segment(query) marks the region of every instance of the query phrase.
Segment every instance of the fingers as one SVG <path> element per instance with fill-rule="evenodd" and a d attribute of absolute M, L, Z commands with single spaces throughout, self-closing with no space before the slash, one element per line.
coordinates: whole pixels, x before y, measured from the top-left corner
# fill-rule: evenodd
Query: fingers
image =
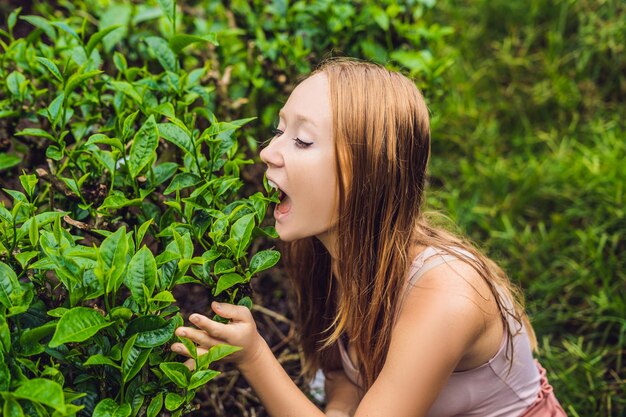
<path fill-rule="evenodd" d="M 195 368 L 195 359 L 191 357 L 190 353 L 185 346 L 181 343 L 175 343 L 171 346 L 171 350 L 184 356 L 190 357 L 190 359 L 186 360 L 184 363 L 192 372 Z M 198 347 L 197 350 L 197 356 L 200 356 L 208 352 L 208 349 Z"/>
<path fill-rule="evenodd" d="M 231 304 L 225 303 L 221 303 L 213 302 L 211 305 L 213 311 L 222 317 L 229 319 L 236 322 L 249 322 L 253 320 L 250 310 L 244 306 L 239 306 Z"/>
<path fill-rule="evenodd" d="M 187 357 L 191 357 L 191 354 L 185 346 L 181 343 L 178 342 L 173 344 L 172 343 L 171 350 L 177 353 Z M 208 352 L 208 349 L 202 347 L 198 347 L 197 350 L 197 356 L 200 356 Z"/>
<path fill-rule="evenodd" d="M 189 319 L 196 326 L 205 332 L 210 337 L 215 339 L 219 339 L 222 343 L 227 339 L 226 335 L 228 332 L 227 328 L 227 324 L 220 323 L 210 319 L 208 317 L 198 314 L 192 314 Z"/>
<path fill-rule="evenodd" d="M 210 336 L 206 331 L 187 327 L 179 327 L 175 332 L 177 336 L 187 338 L 201 346 L 205 346 L 210 347 L 216 344 L 223 343 L 223 341 Z"/>

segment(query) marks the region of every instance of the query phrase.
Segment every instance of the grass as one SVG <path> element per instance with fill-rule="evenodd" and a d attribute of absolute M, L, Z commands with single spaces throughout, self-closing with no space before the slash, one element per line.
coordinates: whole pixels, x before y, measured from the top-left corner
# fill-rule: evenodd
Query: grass
<path fill-rule="evenodd" d="M 520 10 L 518 2 L 476 2 L 471 6 L 452 1 L 439 2 L 432 18 L 455 28 L 458 34 L 442 53 L 456 54 L 455 64 L 446 74 L 449 91 L 431 105 L 433 116 L 433 150 L 430 207 L 448 213 L 466 233 L 481 244 L 492 257 L 499 261 L 526 293 L 528 309 L 540 340 L 539 356 L 566 411 L 573 416 L 618 416 L 626 414 L 626 385 L 624 381 L 624 361 L 626 322 L 626 225 L 624 187 L 626 180 L 626 112 L 618 98 L 626 91 L 625 66 L 622 52 L 626 33 L 626 7 L 617 2 L 555 1 L 531 0 Z"/>

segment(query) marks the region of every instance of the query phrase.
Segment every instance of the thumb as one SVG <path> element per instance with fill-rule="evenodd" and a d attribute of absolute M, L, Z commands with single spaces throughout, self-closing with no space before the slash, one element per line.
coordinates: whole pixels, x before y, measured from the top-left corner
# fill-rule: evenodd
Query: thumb
<path fill-rule="evenodd" d="M 235 305 L 227 303 L 223 303 L 213 302 L 211 306 L 214 312 L 220 316 L 225 318 L 230 319 L 236 322 L 252 321 L 252 316 L 250 311 L 247 307 Z"/>

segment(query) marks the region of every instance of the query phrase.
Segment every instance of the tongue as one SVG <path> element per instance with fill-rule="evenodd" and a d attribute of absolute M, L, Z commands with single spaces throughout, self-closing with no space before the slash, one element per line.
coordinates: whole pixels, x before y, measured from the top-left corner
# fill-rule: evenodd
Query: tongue
<path fill-rule="evenodd" d="M 288 212 L 290 210 L 291 206 L 291 202 L 289 198 L 287 197 L 285 197 L 277 207 L 278 211 L 283 214 Z"/>

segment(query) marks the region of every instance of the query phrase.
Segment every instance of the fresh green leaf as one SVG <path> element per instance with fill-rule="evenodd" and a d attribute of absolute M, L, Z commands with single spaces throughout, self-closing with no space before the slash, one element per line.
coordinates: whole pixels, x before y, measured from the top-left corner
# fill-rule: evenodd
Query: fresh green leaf
<path fill-rule="evenodd" d="M 202 181 L 200 177 L 194 174 L 188 173 L 178 173 L 172 180 L 164 192 L 165 195 L 167 195 L 185 188 L 194 186 Z"/>
<path fill-rule="evenodd" d="M 36 57 L 35 59 L 45 67 L 56 79 L 62 83 L 64 79 L 58 68 L 55 63 L 43 57 Z"/>
<path fill-rule="evenodd" d="M 129 264 L 125 280 L 127 286 L 131 291 L 133 299 L 140 305 L 145 304 L 145 300 L 152 295 L 156 284 L 157 274 L 157 267 L 155 259 L 151 251 L 145 246 L 132 257 Z M 147 288 L 148 294 L 144 294 L 144 288 Z"/>
<path fill-rule="evenodd" d="M 155 152 L 158 145 L 158 133 L 154 117 L 151 115 L 136 134 L 133 140 L 130 152 L 129 165 L 129 170 L 132 178 L 136 178 L 141 171 L 155 156 Z"/>
<path fill-rule="evenodd" d="M 50 348 L 55 348 L 65 343 L 72 342 L 81 342 L 86 340 L 93 336 L 100 330 L 107 327 L 113 323 L 107 322 L 103 316 L 97 311 L 93 309 L 84 307 L 74 307 L 64 314 L 59 321 L 55 332 L 52 339 L 49 344 Z"/>
<path fill-rule="evenodd" d="M 79 72 L 72 75 L 67 81 L 63 93 L 67 98 L 75 89 L 86 81 L 104 72 L 99 70 L 93 70 L 95 71 L 90 71 L 83 73 Z"/>
<path fill-rule="evenodd" d="M 97 264 L 94 272 L 97 278 L 102 282 L 107 294 L 113 292 L 117 291 L 122 282 L 123 274 L 125 270 L 127 262 L 128 242 L 126 236 L 125 228 L 120 228 L 114 233 L 107 237 L 102 243 L 98 251 Z"/>
<path fill-rule="evenodd" d="M 62 387 L 58 383 L 48 379 L 38 378 L 34 378 L 29 380 L 24 381 L 13 394 L 17 398 L 24 399 L 45 405 L 52 408 L 61 413 L 65 413 L 66 407 Z"/>
<path fill-rule="evenodd" d="M 10 396 L 4 397 L 3 414 L 4 417 L 24 417 L 23 409 L 22 408 L 17 400 Z"/>
<path fill-rule="evenodd" d="M 246 278 L 240 274 L 234 273 L 228 273 L 223 275 L 219 278 L 218 282 L 214 290 L 214 296 L 218 295 L 225 290 L 237 284 L 246 282 Z"/>
<path fill-rule="evenodd" d="M 210 348 L 208 352 L 198 357 L 198 369 L 205 369 L 209 366 L 214 362 L 224 358 L 236 352 L 241 350 L 241 347 L 234 346 L 225 344 L 219 344 Z"/>
<path fill-rule="evenodd" d="M 147 417 L 157 417 L 162 409 L 164 400 L 163 399 L 163 394 L 164 393 L 160 392 L 154 396 L 150 402 L 147 408 Z"/>
<path fill-rule="evenodd" d="M 196 389 L 206 384 L 206 383 L 221 373 L 214 370 L 202 370 L 196 372 L 191 376 L 188 388 L 190 390 Z"/>
<path fill-rule="evenodd" d="M 163 371 L 166 376 L 180 388 L 187 388 L 190 379 L 191 373 L 187 366 L 182 363 L 176 362 L 166 362 L 159 364 L 159 368 Z"/>
<path fill-rule="evenodd" d="M 158 0 L 159 5 L 163 11 L 163 13 L 169 21 L 173 24 L 175 23 L 176 4 L 175 0 Z"/>
<path fill-rule="evenodd" d="M 182 320 L 176 316 L 168 321 L 158 316 L 150 315 L 139 317 L 130 322 L 127 328 L 127 336 L 131 336 L 136 335 L 135 346 L 144 347 L 154 347 L 164 345 L 174 334 L 174 330 L 182 324 Z"/>
<path fill-rule="evenodd" d="M 169 392 L 166 396 L 165 402 L 165 406 L 167 410 L 173 411 L 177 409 L 184 403 L 185 399 L 185 397 L 173 392 Z"/>
<path fill-rule="evenodd" d="M 0 262 L 0 304 L 4 305 L 7 309 L 16 306 L 20 305 L 22 298 L 23 291 L 15 273 L 7 264 Z"/>
<path fill-rule="evenodd" d="M 194 43 L 210 43 L 214 45 L 218 45 L 216 33 L 209 33 L 203 36 L 183 34 L 176 35 L 169 39 L 169 44 L 173 52 L 177 54 L 183 49 L 188 46 Z"/>
<path fill-rule="evenodd" d="M 254 228 L 255 224 L 254 218 L 256 217 L 252 213 L 243 216 L 234 223 L 231 228 L 230 233 L 230 237 L 237 242 L 236 257 L 239 258 L 243 256 L 244 252 L 250 244 L 252 232 Z"/>
<path fill-rule="evenodd" d="M 18 156 L 13 154 L 1 153 L 0 154 L 0 170 L 4 170 L 9 169 L 19 164 L 22 160 L 23 159 Z"/>
<path fill-rule="evenodd" d="M 114 400 L 110 398 L 105 398 L 98 403 L 93 411 L 92 417 L 130 417 L 132 412 L 131 404 L 125 403 L 120 405 Z"/>
<path fill-rule="evenodd" d="M 166 71 L 175 72 L 177 71 L 178 64 L 177 59 L 175 54 L 170 47 L 166 40 L 160 37 L 150 36 L 144 39 L 153 51 L 155 56 L 161 65 Z"/>
<path fill-rule="evenodd" d="M 172 143 L 190 155 L 194 155 L 195 151 L 193 141 L 191 137 L 183 129 L 176 125 L 171 123 L 159 123 L 158 126 L 158 131 L 160 136 Z"/>
<path fill-rule="evenodd" d="M 250 262 L 250 273 L 254 274 L 272 267 L 279 261 L 280 257 L 280 253 L 275 250 L 262 250 L 264 251 L 257 252 L 252 258 Z"/>
<path fill-rule="evenodd" d="M 93 50 L 102 39 L 110 33 L 115 30 L 119 29 L 123 25 L 116 25 L 110 26 L 99 31 L 93 34 L 90 38 L 85 48 L 86 50 L 86 56 L 90 56 Z"/>
<path fill-rule="evenodd" d="M 105 365 L 109 365 L 121 370 L 121 366 L 108 357 L 103 355 L 104 354 L 95 354 L 91 356 L 83 363 L 84 366 Z"/>

